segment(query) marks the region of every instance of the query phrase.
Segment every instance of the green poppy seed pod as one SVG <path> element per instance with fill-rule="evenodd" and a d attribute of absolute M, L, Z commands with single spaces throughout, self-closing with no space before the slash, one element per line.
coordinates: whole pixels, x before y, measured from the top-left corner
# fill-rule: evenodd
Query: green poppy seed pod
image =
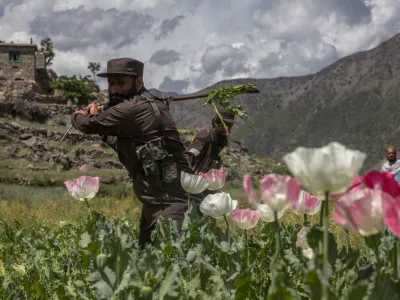
<path fill-rule="evenodd" d="M 141 289 L 141 295 L 145 297 L 146 297 L 152 294 L 152 288 L 148 286 L 143 286 Z"/>
<path fill-rule="evenodd" d="M 97 254 L 96 261 L 98 268 L 103 269 L 105 265 L 106 259 L 106 254 L 102 253 L 101 252 L 98 256 Z"/>
<path fill-rule="evenodd" d="M 192 250 L 191 250 L 189 251 L 188 252 L 186 258 L 188 264 L 192 265 L 195 262 L 196 258 L 196 252 Z"/>

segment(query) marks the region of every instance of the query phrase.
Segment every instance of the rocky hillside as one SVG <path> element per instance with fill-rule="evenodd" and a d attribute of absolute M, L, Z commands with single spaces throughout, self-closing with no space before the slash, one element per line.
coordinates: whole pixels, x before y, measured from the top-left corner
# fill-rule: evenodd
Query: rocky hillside
<path fill-rule="evenodd" d="M 0 183 L 13 183 L 27 185 L 35 185 L 62 184 L 62 179 L 80 174 L 92 174 L 100 176 L 103 183 L 131 183 L 128 174 L 119 162 L 116 154 L 95 135 L 84 135 L 74 129 L 69 132 L 62 144 L 60 141 L 68 126 L 69 118 L 73 108 L 64 105 L 44 104 L 30 105 L 24 115 L 13 116 L 7 113 L 12 111 L 9 106 L 1 105 L 2 113 L 0 117 Z M 251 174 L 254 179 L 260 179 L 267 172 L 276 172 L 280 173 L 288 171 L 279 162 L 254 156 L 237 141 L 231 141 L 229 145 L 223 152 L 224 168 L 228 170 L 231 180 L 241 180 L 245 173 Z M 40 123 L 33 120 L 25 120 L 30 116 L 35 114 L 29 114 L 29 109 L 36 111 L 47 111 L 46 120 Z M 192 138 L 196 131 L 181 130 L 182 140 L 187 143 Z"/>
<path fill-rule="evenodd" d="M 385 158 L 385 147 L 388 143 L 397 145 L 400 135 L 400 122 L 397 117 L 400 113 L 398 98 L 400 91 L 400 34 L 375 48 L 346 57 L 317 73 L 305 76 L 264 79 L 241 79 L 224 81 L 205 89 L 242 83 L 254 83 L 260 90 L 261 94 L 243 95 L 232 101 L 236 104 L 241 104 L 249 113 L 256 125 L 255 131 L 243 123 L 234 127 L 232 142 L 224 154 L 226 168 L 230 168 L 232 175 L 239 179 L 242 174 L 248 172 L 255 176 L 259 176 L 265 172 L 283 172 L 287 171 L 277 162 L 284 154 L 299 146 L 318 147 L 337 140 L 349 147 L 361 150 L 369 154 L 364 170 L 378 166 Z M 0 101 L 0 155 L 3 167 L 9 169 L 22 167 L 45 172 L 69 170 L 108 169 L 122 170 L 116 156 L 95 137 L 85 137 L 73 130 L 63 145 L 57 143 L 68 126 L 71 107 L 44 103 L 36 107 L 21 100 L 12 104 Z M 209 127 L 213 113 L 210 107 L 202 108 L 203 99 L 171 102 L 170 107 L 179 128 L 185 128 L 197 130 Z M 20 88 L 11 88 L 4 86 L 0 98 L 19 98 L 49 103 L 50 99 L 37 99 Z M 173 94 L 152 90 L 158 96 L 166 97 Z M 265 157 L 274 157 L 278 160 L 266 160 Z M 183 134 L 181 138 L 186 139 L 191 135 Z M 19 117 L 26 121 L 18 121 Z"/>
<path fill-rule="evenodd" d="M 385 146 L 390 143 L 400 146 L 400 108 L 398 95 L 400 95 L 400 33 L 389 40 L 370 50 L 353 54 L 340 60 L 315 74 L 296 77 L 283 77 L 268 79 L 241 79 L 224 81 L 210 87 L 232 85 L 240 83 L 255 83 L 260 90 L 261 94 L 240 96 L 233 103 L 242 105 L 256 123 L 256 129 L 252 130 L 245 124 L 236 127 L 233 132 L 233 136 L 244 144 L 250 151 L 262 156 L 280 158 L 286 153 L 293 150 L 298 146 L 317 147 L 324 145 L 331 141 L 338 141 L 350 147 L 366 152 L 368 157 L 363 171 L 376 166 L 385 158 Z M 171 103 L 171 108 L 179 126 L 198 129 L 208 127 L 212 114 L 210 109 L 201 109 L 202 99 Z"/>

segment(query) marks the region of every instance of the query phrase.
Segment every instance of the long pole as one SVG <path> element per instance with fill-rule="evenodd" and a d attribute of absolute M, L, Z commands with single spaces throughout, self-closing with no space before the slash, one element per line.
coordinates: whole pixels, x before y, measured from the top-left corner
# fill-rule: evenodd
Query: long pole
<path fill-rule="evenodd" d="M 208 97 L 209 94 L 207 93 L 191 93 L 193 94 L 181 95 L 173 96 L 169 97 L 169 100 L 172 101 L 178 101 L 189 100 L 193 99 L 204 98 Z M 239 93 L 237 94 L 251 94 L 260 93 L 260 91 L 256 88 L 252 89 L 249 89 L 237 92 Z"/>
<path fill-rule="evenodd" d="M 166 98 L 170 101 L 180 101 L 196 99 L 200 98 L 204 98 L 208 97 L 208 93 L 191 93 L 193 94 L 182 95 L 172 96 L 168 98 Z M 252 88 L 254 89 L 249 89 L 237 92 L 239 93 L 237 94 L 249 94 L 260 93 L 260 91 L 256 88 Z M 59 144 L 61 144 L 64 139 L 73 126 L 71 125 L 70 125 L 61 140 Z"/>

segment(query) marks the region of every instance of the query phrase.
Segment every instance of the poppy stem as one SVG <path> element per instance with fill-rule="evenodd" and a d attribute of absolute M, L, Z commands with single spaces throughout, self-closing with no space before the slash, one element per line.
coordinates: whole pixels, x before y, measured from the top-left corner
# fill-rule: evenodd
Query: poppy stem
<path fill-rule="evenodd" d="M 326 202 L 327 201 L 322 201 L 320 213 L 320 227 L 324 226 L 323 225 L 323 218 Z"/>
<path fill-rule="evenodd" d="M 246 261 L 246 266 L 248 269 L 249 263 L 249 249 L 248 244 L 247 231 L 245 228 L 244 232 L 245 244 Z"/>
<path fill-rule="evenodd" d="M 87 198 L 84 198 L 84 201 L 86 205 L 90 219 L 91 219 L 91 209 L 88 201 Z"/>
<path fill-rule="evenodd" d="M 226 214 L 223 215 L 226 225 L 227 225 L 227 233 L 229 249 L 229 254 L 231 254 L 231 247 L 230 236 L 230 232 L 229 223 L 227 219 Z M 232 275 L 232 271 L 231 262 L 230 259 L 228 263 L 229 269 L 229 279 Z"/>
<path fill-rule="evenodd" d="M 229 251 L 231 251 L 230 233 L 230 229 L 228 220 L 227 219 L 226 214 L 223 215 L 227 228 L 227 235 L 228 239 Z"/>
<path fill-rule="evenodd" d="M 328 282 L 328 262 L 329 248 L 328 250 L 329 240 L 328 216 L 329 212 L 328 201 L 329 192 L 325 192 L 325 201 L 323 201 L 323 208 L 325 208 L 325 213 L 322 208 L 321 211 L 321 212 L 323 224 L 323 276 L 326 282 L 327 280 Z M 322 292 L 323 296 L 322 299 L 324 300 L 328 300 L 329 296 L 328 292 L 327 285 L 326 283 L 322 282 Z"/>
<path fill-rule="evenodd" d="M 308 223 L 307 214 L 303 214 L 303 225 L 304 227 L 308 226 Z"/>
<path fill-rule="evenodd" d="M 348 254 L 351 249 L 349 236 L 349 232 L 346 228 L 345 230 L 346 238 L 346 254 Z"/>
<path fill-rule="evenodd" d="M 379 248 L 376 248 L 375 252 L 377 264 L 376 268 L 378 273 L 378 275 L 379 275 L 381 268 L 379 253 Z"/>
<path fill-rule="evenodd" d="M 367 262 L 370 262 L 370 251 L 367 243 L 367 239 L 368 238 L 364 237 L 365 245 L 366 252 L 366 256 Z"/>
<path fill-rule="evenodd" d="M 275 264 L 280 252 L 280 236 L 279 227 L 278 216 L 276 211 L 274 211 L 274 221 L 276 233 L 275 232 L 276 241 L 275 248 L 275 252 L 273 257 L 272 264 Z"/>

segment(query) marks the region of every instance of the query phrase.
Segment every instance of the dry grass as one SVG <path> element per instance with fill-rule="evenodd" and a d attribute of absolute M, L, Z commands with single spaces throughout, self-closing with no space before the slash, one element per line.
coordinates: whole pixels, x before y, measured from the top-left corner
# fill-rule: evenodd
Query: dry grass
<path fill-rule="evenodd" d="M 71 198 L 64 187 L 28 187 L 13 185 L 0 184 L 0 218 L 10 223 L 14 220 L 18 220 L 24 223 L 28 223 L 32 221 L 39 222 L 49 225 L 59 224 L 60 221 L 75 223 L 82 221 L 88 213 L 84 204 Z M 141 209 L 141 203 L 135 198 L 131 187 L 123 185 L 107 185 L 103 184 L 95 198 L 90 201 L 91 208 L 100 212 L 109 217 L 117 217 L 128 216 L 135 220 L 139 220 Z M 224 188 L 224 192 L 229 192 L 233 199 L 238 199 L 240 208 L 249 208 L 247 197 L 239 182 L 228 182 Z M 289 208 L 279 222 L 284 226 L 288 226 L 303 223 L 303 217 L 295 214 Z M 330 228 L 335 236 L 339 247 L 344 247 L 346 239 L 345 231 L 330 218 Z M 357 248 L 363 247 L 364 243 L 363 239 L 358 235 L 354 234 L 350 234 L 350 241 L 351 247 Z M 239 229 L 230 221 L 230 227 L 233 234 L 242 234 L 241 230 Z M 319 213 L 309 218 L 311 225 L 319 223 Z M 249 231 L 249 235 L 260 236 L 260 226 Z M 226 226 L 222 219 L 219 223 L 220 226 Z M 332 203 L 330 203 L 330 210 L 332 210 Z"/>
<path fill-rule="evenodd" d="M 59 224 L 60 221 L 75 223 L 79 222 L 86 218 L 88 212 L 84 203 L 75 200 L 68 195 L 66 188 L 58 187 L 28 187 L 13 185 L 0 184 L 0 218 L 10 223 L 17 220 L 23 223 L 33 221 L 37 221 L 47 225 L 52 225 Z M 109 217 L 131 216 L 129 217 L 139 220 L 141 208 L 141 203 L 132 195 L 127 194 L 124 187 L 112 187 L 101 185 L 98 195 L 89 202 L 92 209 L 100 212 Z"/>
<path fill-rule="evenodd" d="M 64 186 L 63 182 L 77 178 L 83 175 L 104 178 L 121 178 L 126 177 L 128 173 L 125 169 L 102 169 L 85 172 L 84 174 L 78 170 L 74 169 L 68 171 L 60 172 L 52 171 L 42 172 L 30 171 L 25 168 L 15 169 L 10 169 L 2 168 L 0 163 L 0 183 L 8 183 L 12 182 L 18 176 L 22 176 L 26 180 L 30 180 L 34 181 L 32 185 L 39 186 Z M 37 166 L 44 166 L 44 164 L 37 164 L 31 163 L 32 165 Z"/>

